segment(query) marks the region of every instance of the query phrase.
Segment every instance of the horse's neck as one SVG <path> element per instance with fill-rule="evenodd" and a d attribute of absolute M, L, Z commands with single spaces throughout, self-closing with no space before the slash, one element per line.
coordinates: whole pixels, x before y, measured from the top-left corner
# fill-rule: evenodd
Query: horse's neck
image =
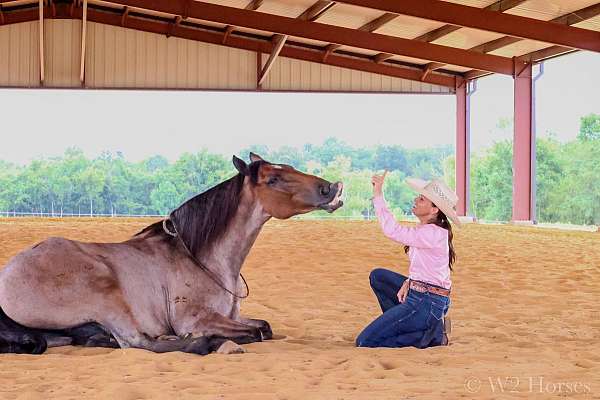
<path fill-rule="evenodd" d="M 202 261 L 205 262 L 207 266 L 224 277 L 228 277 L 236 282 L 244 261 L 257 238 L 263 225 L 270 217 L 264 213 L 262 208 L 249 191 L 243 191 L 238 209 L 221 238 L 212 244 L 209 248 L 204 250 L 196 256 Z"/>

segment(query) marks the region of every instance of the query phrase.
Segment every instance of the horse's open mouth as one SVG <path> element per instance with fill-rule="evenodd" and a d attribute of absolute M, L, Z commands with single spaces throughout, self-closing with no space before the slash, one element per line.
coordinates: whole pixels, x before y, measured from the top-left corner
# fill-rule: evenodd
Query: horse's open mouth
<path fill-rule="evenodd" d="M 318 208 L 326 211 L 330 213 L 334 212 L 334 211 L 343 206 L 343 200 L 342 202 L 341 197 L 343 190 L 343 185 L 340 181 L 338 184 L 338 190 L 332 200 L 319 206 Z"/>

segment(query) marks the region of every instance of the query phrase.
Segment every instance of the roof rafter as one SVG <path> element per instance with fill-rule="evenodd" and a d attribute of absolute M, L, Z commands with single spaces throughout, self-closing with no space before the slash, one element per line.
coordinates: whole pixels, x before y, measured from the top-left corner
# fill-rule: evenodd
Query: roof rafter
<path fill-rule="evenodd" d="M 432 42 L 462 28 L 461 26 L 447 24 L 417 37 L 414 40 L 425 42 Z M 503 12 L 519 5 L 528 0 L 499 0 L 483 9 L 498 12 Z M 381 53 L 374 57 L 374 62 L 382 62 L 394 56 L 391 54 Z M 433 70 L 442 66 L 447 65 L 442 63 L 429 63 L 423 67 L 425 72 Z"/>
<path fill-rule="evenodd" d="M 269 72 L 273 65 L 275 60 L 280 53 L 288 38 L 286 35 L 275 35 L 272 41 L 273 43 L 273 47 L 269 58 L 264 66 L 263 66 L 258 78 L 258 87 L 262 84 L 268 75 Z"/>
<path fill-rule="evenodd" d="M 297 18 L 301 20 L 310 21 L 314 21 L 316 20 L 332 7 L 336 4 L 334 1 L 323 0 L 319 0 L 307 9 L 300 15 Z"/>
<path fill-rule="evenodd" d="M 196 1 L 182 0 L 112 0 L 113 3 L 175 15 L 180 15 L 183 9 L 188 12 L 188 16 L 193 18 L 282 34 L 378 51 L 391 53 L 416 58 L 426 59 L 504 74 L 512 75 L 513 69 L 513 61 L 509 58 L 472 52 L 450 47 L 418 42 L 396 37 L 367 32 L 341 27 L 263 13 Z"/>
<path fill-rule="evenodd" d="M 422 41 L 427 42 L 432 42 L 445 36 L 453 32 L 462 28 L 462 26 L 447 24 L 446 25 L 426 33 L 415 38 L 414 40 Z M 500 0 L 482 9 L 492 11 L 499 12 L 503 12 L 510 9 L 515 7 L 528 0 Z"/>
<path fill-rule="evenodd" d="M 386 24 L 394 19 L 399 15 L 391 13 L 385 13 L 380 16 L 365 24 L 358 28 L 358 30 L 368 32 L 373 32 Z M 324 58 L 327 58 L 329 54 L 330 54 L 334 51 L 342 46 L 338 44 L 330 44 L 326 46 Z"/>
<path fill-rule="evenodd" d="M 248 10 L 254 11 L 256 10 L 263 4 L 264 0 L 252 0 L 246 5 L 245 9 Z M 230 25 L 228 25 L 225 29 L 223 38 L 222 43 L 226 42 L 230 34 L 234 31 L 235 27 L 236 26 Z"/>
<path fill-rule="evenodd" d="M 575 24 L 595 17 L 600 15 L 600 3 L 599 3 L 566 14 L 553 19 L 550 22 L 569 25 Z M 520 59 L 530 62 L 536 62 L 560 55 L 576 51 L 576 50 L 568 47 L 558 46 L 553 46 L 519 56 Z M 509 36 L 505 36 L 500 38 L 481 44 L 470 49 L 469 50 L 485 53 L 491 52 L 512 44 L 522 41 L 522 39 Z M 488 75 L 488 72 L 475 70 L 465 72 L 465 76 L 469 79 L 474 79 L 483 76 Z M 434 70 L 445 66 L 447 64 L 437 63 L 430 63 L 434 66 Z"/>
<path fill-rule="evenodd" d="M 420 81 L 420 70 L 393 64 L 379 65 L 372 62 L 369 58 L 352 57 L 334 54 L 327 61 L 323 61 L 321 49 L 317 48 L 313 49 L 290 44 L 286 42 L 279 53 L 282 57 L 334 66 L 414 81 Z M 222 45 L 222 32 L 205 27 L 198 29 L 195 24 L 187 22 L 179 25 L 172 29 L 170 20 L 153 19 L 130 14 L 127 23 L 128 28 L 163 35 L 169 34 L 174 37 L 214 44 Z M 258 39 L 241 35 L 232 35 L 224 46 L 262 53 L 272 53 L 274 45 L 270 38 Z M 120 27 L 122 20 L 122 13 L 117 10 L 113 11 L 88 8 L 88 21 Z M 462 77 L 436 73 L 431 73 L 424 82 L 449 88 L 453 91 L 457 84 L 463 81 Z M 9 18 L 8 23 L 17 23 L 37 20 L 38 10 L 34 8 L 6 13 Z M 68 4 L 57 4 L 55 18 L 68 19 L 82 19 L 82 9 L 78 8 L 71 12 Z M 44 13 L 47 18 L 52 18 L 49 7 L 45 7 Z"/>
<path fill-rule="evenodd" d="M 578 49 L 600 52 L 600 32 L 577 28 L 550 22 L 468 6 L 437 0 L 337 0 L 343 3 L 426 19 L 432 20 L 465 27 L 500 33 L 521 38 L 535 40 Z"/>

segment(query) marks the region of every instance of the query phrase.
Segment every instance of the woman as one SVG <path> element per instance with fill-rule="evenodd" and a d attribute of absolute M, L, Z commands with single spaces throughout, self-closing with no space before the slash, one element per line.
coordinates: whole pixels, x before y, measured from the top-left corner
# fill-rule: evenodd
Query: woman
<path fill-rule="evenodd" d="M 376 214 L 385 235 L 389 238 L 405 245 L 404 249 L 410 258 L 409 277 L 381 268 L 373 270 L 370 275 L 370 284 L 380 304 L 383 314 L 366 327 L 356 340 L 356 345 L 360 347 L 399 347 L 412 346 L 420 348 L 448 344 L 449 322 L 445 323 L 444 318 L 449 308 L 451 283 L 450 274 L 455 258 L 452 229 L 449 219 L 456 224 L 460 224 L 454 208 L 458 200 L 456 195 L 443 181 L 435 179 L 430 182 L 414 179 L 407 179 L 407 184 L 420 194 L 415 198 L 412 213 L 421 221 L 416 227 L 402 226 L 396 221 L 386 205 L 382 190 L 386 172 L 382 175 L 375 175 L 372 179 L 374 193 L 373 202 Z"/>

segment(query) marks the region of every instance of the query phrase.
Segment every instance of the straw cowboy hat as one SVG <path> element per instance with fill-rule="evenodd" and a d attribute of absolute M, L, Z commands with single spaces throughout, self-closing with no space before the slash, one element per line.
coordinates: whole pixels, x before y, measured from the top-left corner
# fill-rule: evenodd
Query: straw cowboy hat
<path fill-rule="evenodd" d="M 420 179 L 407 178 L 406 181 L 409 186 L 420 194 L 424 196 L 434 203 L 436 207 L 442 211 L 454 224 L 461 225 L 455 209 L 458 201 L 458 197 L 441 179 L 434 179 L 428 182 Z"/>

